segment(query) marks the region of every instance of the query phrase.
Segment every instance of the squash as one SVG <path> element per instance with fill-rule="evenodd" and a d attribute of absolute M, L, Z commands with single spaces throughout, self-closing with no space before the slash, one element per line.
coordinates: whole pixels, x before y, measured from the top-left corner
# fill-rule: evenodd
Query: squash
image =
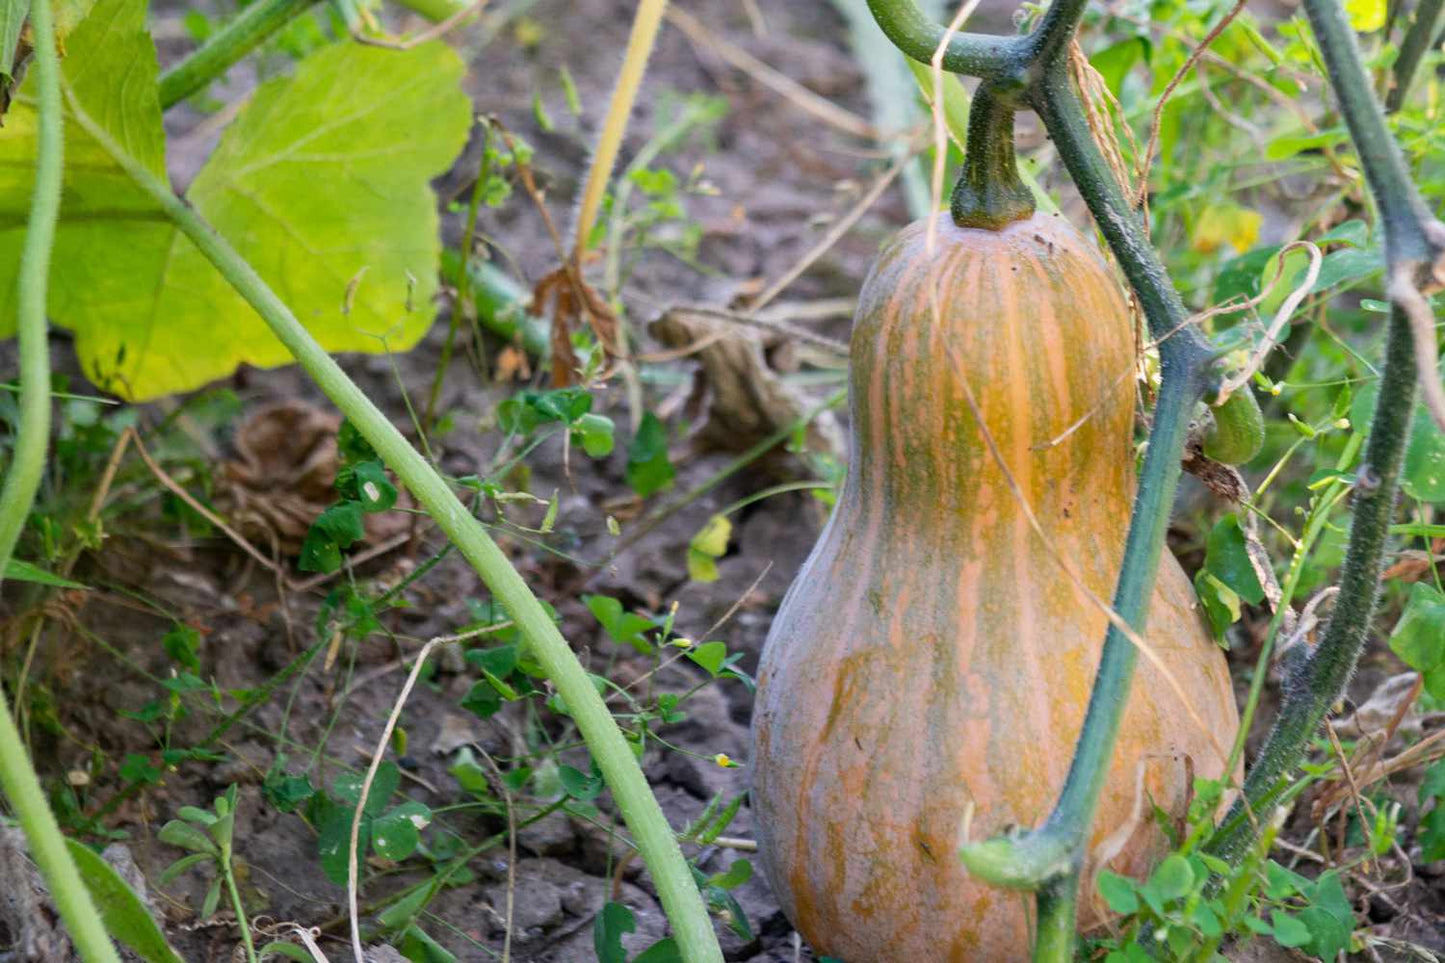
<path fill-rule="evenodd" d="M 968 811 L 972 840 L 1043 821 L 1063 784 L 1099 660 L 1107 618 L 1064 573 L 1053 556 L 1069 560 L 1097 597 L 1110 599 L 1120 567 L 1136 477 L 1132 447 L 1134 330 L 1117 286 L 1098 252 L 1059 217 L 1027 215 L 992 231 L 940 222 L 935 253 L 927 253 L 922 222 L 907 228 L 883 250 L 862 290 L 851 341 L 851 449 L 848 475 L 829 524 L 782 603 L 762 653 L 753 726 L 753 804 L 761 863 L 788 916 L 816 951 L 852 963 L 1019 960 L 1028 954 L 1030 895 L 990 888 L 967 874 L 955 854 Z M 1200 730 L 1156 668 L 1141 659 L 1092 835 L 1080 925 L 1100 920 L 1091 878 L 1100 865 L 1138 878 L 1166 849 L 1150 805 L 1179 817 L 1188 804 L 1192 775 L 1218 777 L 1239 722 L 1227 669 L 1178 562 L 1165 551 L 1145 635 L 1212 733 Z M 996 447 L 1050 539 L 1039 539 L 985 442 L 963 392 L 965 375 Z"/>

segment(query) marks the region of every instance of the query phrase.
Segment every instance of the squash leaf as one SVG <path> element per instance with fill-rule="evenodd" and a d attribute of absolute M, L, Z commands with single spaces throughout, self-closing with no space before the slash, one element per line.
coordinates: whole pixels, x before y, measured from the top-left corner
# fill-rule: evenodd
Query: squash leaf
<path fill-rule="evenodd" d="M 427 182 L 446 169 L 463 145 L 471 118 L 467 99 L 458 86 L 464 65 L 440 42 L 401 52 L 342 42 L 304 59 L 293 76 L 274 79 L 260 86 L 190 187 L 186 200 L 227 239 L 329 351 L 406 350 L 418 341 L 431 322 L 440 246 L 435 200 Z M 66 183 L 54 260 L 50 312 L 56 322 L 75 331 L 82 368 L 97 385 L 135 401 L 200 387 L 246 363 L 263 368 L 288 363 L 291 356 L 244 300 L 121 171 L 109 150 L 74 122 L 80 110 L 121 149 L 164 180 L 164 138 L 155 87 L 156 55 L 143 25 L 143 0 L 100 0 L 69 39 L 63 77 L 68 106 Z M 13 333 L 14 281 L 33 171 L 35 112 L 27 83 L 9 117 L 0 157 L 0 337 Z"/>

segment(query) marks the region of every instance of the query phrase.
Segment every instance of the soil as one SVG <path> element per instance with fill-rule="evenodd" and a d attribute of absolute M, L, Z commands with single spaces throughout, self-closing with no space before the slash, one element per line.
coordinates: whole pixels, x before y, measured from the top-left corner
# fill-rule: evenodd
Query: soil
<path fill-rule="evenodd" d="M 232 783 L 241 786 L 236 836 L 243 897 L 260 924 L 292 921 L 324 928 L 322 946 L 333 959 L 345 959 L 345 893 L 321 873 L 315 833 L 299 816 L 280 813 L 259 796 L 284 730 L 292 773 L 325 741 L 318 785 L 365 766 L 404 679 L 402 639 L 447 635 L 474 619 L 467 602 L 488 597 L 472 570 L 453 554 L 405 593 L 408 605 L 383 616 L 384 629 L 327 666 L 313 665 L 286 719 L 286 687 L 219 742 L 222 762 L 184 762 L 159 785 L 124 801 L 105 818 L 147 880 L 172 942 L 188 961 L 233 960 L 238 938 L 229 918 L 196 919 L 206 879 L 192 871 L 161 888 L 156 878 L 180 854 L 155 834 L 183 805 L 206 806 Z M 113 761 L 157 749 L 153 731 L 124 715 L 155 699 L 157 688 L 136 670 L 165 673 L 172 664 L 159 642 L 177 618 L 201 629 L 203 671 L 225 691 L 259 686 L 316 639 L 315 614 L 328 588 L 278 595 L 275 579 L 223 538 L 184 540 L 173 531 L 149 540 L 118 535 L 76 569 L 82 581 L 114 587 L 69 613 L 88 635 L 53 629 L 38 654 L 68 738 L 36 734 L 37 755 L 50 776 L 85 769 L 93 747 L 111 761 L 82 793 L 88 808 L 110 799 L 120 784 Z M 619 424 L 619 451 L 598 462 L 547 444 L 529 457 L 531 492 L 561 494 L 551 553 L 515 536 L 499 540 L 535 590 L 559 609 L 562 631 L 585 661 L 623 678 L 646 670 L 607 640 L 578 596 L 584 592 L 615 596 L 626 606 L 662 613 L 676 603 L 678 633 L 723 640 L 753 668 L 772 614 L 819 532 L 823 513 L 809 492 L 792 492 L 763 500 L 734 516 L 734 538 L 712 584 L 688 579 L 687 545 L 713 512 L 774 482 L 775 473 L 746 468 L 677 511 L 610 563 L 609 514 L 626 526 L 641 513 L 624 479 L 629 413 L 621 385 L 613 384 L 594 403 Z M 672 27 L 664 27 L 648 70 L 647 87 L 628 134 L 623 162 L 650 139 L 663 91 L 712 93 L 729 101 L 712 144 L 688 147 L 669 161 L 681 173 L 701 163 L 717 194 L 689 199 L 689 214 L 703 226 L 699 271 L 660 251 L 643 254 L 625 292 L 635 324 L 677 301 L 718 305 L 790 268 L 856 201 L 879 168 L 865 147 L 740 73 Z M 511 958 L 526 961 L 594 961 L 594 919 L 606 899 L 619 899 L 635 912 L 637 929 L 622 941 L 633 955 L 665 933 L 665 920 L 646 874 L 607 839 L 612 807 L 604 793 L 595 823 L 556 815 L 519 832 L 510 883 L 504 819 L 443 813 L 436 824 L 472 842 L 500 832 L 503 842 L 472 864 L 473 881 L 442 891 L 422 924 L 462 960 L 495 959 L 502 951 L 509 892 L 513 908 Z M 462 34 L 455 39 L 473 67 L 467 83 L 479 114 L 493 114 L 536 147 L 535 165 L 559 222 L 577 193 L 627 36 L 633 4 L 603 0 L 544 0 L 524 5 L 536 44 L 518 43 L 515 22 L 484 47 Z M 743 5 L 726 0 L 692 0 L 686 9 L 718 34 L 834 102 L 866 118 L 866 94 L 839 13 L 827 2 L 762 4 L 766 30 L 757 34 Z M 686 719 L 661 733 L 684 752 L 648 752 L 644 769 L 674 827 L 688 825 L 718 793 L 729 799 L 746 790 L 746 768 L 720 768 L 713 755 L 747 759 L 750 698 L 744 685 L 727 681 L 706 686 L 688 703 Z M 511 708 L 486 723 L 457 706 L 475 678 L 458 659 L 443 654 L 435 674 L 413 692 L 401 720 L 408 742 L 402 792 L 437 811 L 468 799 L 448 772 L 458 747 L 472 743 L 506 756 L 527 722 Z M 448 370 L 440 407 L 457 426 L 433 442 L 444 469 L 456 477 L 488 471 L 500 434 L 480 429 L 497 404 L 520 387 L 480 378 L 461 352 Z M 891 190 L 786 292 L 799 300 L 854 296 L 880 241 L 907 221 L 901 193 Z M 444 313 L 420 347 L 396 358 L 343 358 L 348 371 L 404 431 L 410 428 L 404 394 L 426 398 L 448 329 Z M 734 892 L 756 935 L 749 941 L 718 927 L 729 961 L 811 960 L 759 874 Z M 520 193 L 500 210 L 483 212 L 481 230 L 530 283 L 552 268 L 557 257 L 535 209 Z M 1419 876 L 1410 887 L 1367 902 L 1370 919 L 1440 951 L 1441 883 Z M 280 400 L 323 401 L 302 372 L 244 370 L 231 383 L 248 414 Z M 167 114 L 172 174 L 181 186 L 192 177 L 216 136 L 204 116 L 184 107 Z M 355 576 L 369 586 L 393 584 L 442 546 L 436 532 L 424 530 L 417 540 L 360 567 Z M 734 455 L 681 441 L 673 445 L 677 492 L 688 492 L 721 472 Z M 173 62 L 190 47 L 177 26 L 182 9 L 163 5 L 156 18 L 161 63 Z M 482 147 L 475 139 L 437 190 L 450 199 L 469 187 Z M 174 746 L 193 745 L 213 721 L 196 712 L 169 733 Z M 373 900 L 422 876 L 389 870 L 368 885 L 363 898 Z M 243 65 L 212 94 L 231 101 L 255 85 L 254 69 Z M 557 77 L 565 65 L 582 95 L 581 116 L 570 115 Z M 741 853 L 713 846 L 703 857 L 705 871 L 721 872 Z M 706 678 L 696 669 L 674 672 L 663 685 L 680 690 Z M 463 235 L 463 214 L 448 208 L 443 228 L 451 245 Z M 539 129 L 531 101 L 539 89 L 556 129 Z M 751 838 L 750 812 L 745 804 L 726 835 Z M 1361 675 L 1365 695 L 1389 668 L 1371 664 Z M 819 333 L 846 339 L 846 318 L 817 326 Z M 142 408 L 142 423 L 156 424 L 174 405 Z M 68 360 L 70 349 L 57 334 L 55 357 Z"/>

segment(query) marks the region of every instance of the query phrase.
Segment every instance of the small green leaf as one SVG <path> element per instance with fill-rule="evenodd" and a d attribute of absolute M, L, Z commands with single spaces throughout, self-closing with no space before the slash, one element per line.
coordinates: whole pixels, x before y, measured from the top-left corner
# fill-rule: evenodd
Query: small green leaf
<path fill-rule="evenodd" d="M 1253 604 L 1260 604 L 1266 597 L 1248 553 L 1246 538 L 1236 515 L 1231 513 L 1222 517 L 1211 530 L 1207 538 L 1205 567 L 1223 583 L 1235 592 L 1241 600 Z"/>
<path fill-rule="evenodd" d="M 394 507 L 398 498 L 398 490 L 388 477 L 382 463 L 375 461 L 366 461 L 354 466 L 354 486 L 357 499 L 366 513 L 375 513 L 385 511 Z"/>
<path fill-rule="evenodd" d="M 1205 613 L 1216 637 L 1222 639 L 1226 630 L 1241 616 L 1241 608 L 1238 595 L 1217 577 L 1206 569 L 1201 568 L 1196 574 L 1194 581 L 1196 592 L 1204 608 Z"/>
<path fill-rule="evenodd" d="M 207 853 L 193 853 L 177 860 L 164 869 L 157 878 L 158 885 L 162 887 L 167 886 L 189 869 L 200 864 L 213 861 L 214 857 Z"/>
<path fill-rule="evenodd" d="M 1418 791 L 1418 799 L 1422 807 L 1431 799 L 1445 798 L 1445 759 L 1439 759 L 1426 770 Z"/>
<path fill-rule="evenodd" d="M 368 792 L 364 811 L 366 816 L 375 817 L 386 809 L 388 802 L 399 786 L 400 780 L 400 769 L 394 762 L 386 761 L 379 765 Z M 340 799 L 353 806 L 359 801 L 365 774 L 357 773 L 348 773 L 338 777 L 333 783 L 333 792 Z"/>
<path fill-rule="evenodd" d="M 632 963 L 684 963 L 684 959 L 675 941 L 671 936 L 660 940 L 648 947 L 634 959 Z"/>
<path fill-rule="evenodd" d="M 199 631 L 188 625 L 178 623 L 162 637 L 162 645 L 165 652 L 175 661 L 193 672 L 199 672 L 201 668 L 198 652 L 201 644 L 201 637 Z"/>
<path fill-rule="evenodd" d="M 611 419 L 601 415 L 589 413 L 581 416 L 572 426 L 573 435 L 581 441 L 585 453 L 591 458 L 602 458 L 611 454 L 615 447 L 614 424 Z"/>
<path fill-rule="evenodd" d="M 573 798 L 582 801 L 591 801 L 599 795 L 605 787 L 603 779 L 594 766 L 590 775 L 572 766 L 563 764 L 558 767 L 558 775 L 564 791 Z"/>
<path fill-rule="evenodd" d="M 158 839 L 162 842 L 200 853 L 215 856 L 219 855 L 219 850 L 211 839 L 204 831 L 189 823 L 178 820 L 172 820 L 164 825 L 158 833 Z"/>
<path fill-rule="evenodd" d="M 1272 915 L 1273 933 L 1275 941 L 1281 946 L 1293 948 L 1306 946 L 1311 942 L 1312 936 L 1308 927 L 1299 919 L 1284 912 L 1276 911 Z"/>
<path fill-rule="evenodd" d="M 1139 904 L 1134 881 L 1106 870 L 1100 870 L 1097 883 L 1099 891 L 1112 911 L 1122 914 L 1131 914 L 1137 911 Z"/>
<path fill-rule="evenodd" d="M 629 457 L 626 472 L 626 481 L 639 496 L 646 497 L 671 486 L 675 472 L 668 458 L 668 435 L 665 425 L 651 412 L 646 412 L 629 448 Z"/>
<path fill-rule="evenodd" d="M 415 852 L 419 842 L 421 831 L 431 822 L 432 816 L 431 810 L 419 801 L 407 800 L 372 822 L 372 845 L 377 854 L 394 862 L 402 861 Z"/>
<path fill-rule="evenodd" d="M 742 885 L 752 878 L 753 870 L 751 863 L 746 859 L 740 858 L 735 860 L 724 873 L 716 874 L 708 879 L 707 885 L 726 890 L 732 890 Z"/>
<path fill-rule="evenodd" d="M 710 641 L 692 648 L 688 653 L 689 659 L 706 670 L 711 676 L 716 677 L 722 669 L 727 655 L 726 643 L 719 641 Z"/>
<path fill-rule="evenodd" d="M 218 875 L 210 884 L 203 899 L 199 914 L 200 919 L 209 920 L 215 913 L 219 905 L 223 882 L 222 878 Z"/>
<path fill-rule="evenodd" d="M 627 963 L 627 956 L 621 942 L 622 936 L 636 931 L 636 922 L 632 911 L 623 904 L 615 902 L 607 902 L 597 916 L 594 925 L 594 943 L 598 963 Z"/>
<path fill-rule="evenodd" d="M 412 963 L 456 963 L 457 958 L 417 925 L 413 923 L 406 928 L 397 946 L 398 950 Z"/>
<path fill-rule="evenodd" d="M 606 596 L 584 596 L 582 600 L 613 641 L 633 648 L 642 654 L 651 654 L 653 647 L 643 634 L 657 625 L 655 621 L 633 613 L 625 612 L 621 604 L 617 599 Z"/>
<path fill-rule="evenodd" d="M 4 572 L 4 580 L 22 581 L 57 588 L 76 590 L 89 590 L 89 586 L 53 575 L 30 563 L 12 558 L 7 562 Z"/>
<path fill-rule="evenodd" d="M 1423 673 L 1430 672 L 1445 662 L 1445 595 L 1427 583 L 1417 582 L 1412 585 L 1405 609 L 1389 640 L 1390 649 L 1412 668 Z"/>
<path fill-rule="evenodd" d="M 1150 877 L 1150 882 L 1163 900 L 1173 900 L 1182 898 L 1192 891 L 1195 881 L 1194 872 L 1187 858 L 1175 852 L 1164 859 Z"/>
<path fill-rule="evenodd" d="M 732 530 L 731 522 L 722 514 L 714 514 L 690 541 L 687 558 L 687 564 L 690 577 L 697 582 L 714 582 L 718 577 L 716 560 L 726 554 Z"/>

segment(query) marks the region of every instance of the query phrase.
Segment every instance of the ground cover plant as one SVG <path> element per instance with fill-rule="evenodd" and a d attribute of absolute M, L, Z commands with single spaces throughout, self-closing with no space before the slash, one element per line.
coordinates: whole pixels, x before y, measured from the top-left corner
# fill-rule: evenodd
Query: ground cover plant
<path fill-rule="evenodd" d="M 1441 3 L 1124 3 L 924 8 L 911 2 L 615 4 L 255 1 L 240 8 L 98 0 L 0 8 L 2 371 L 0 790 L 0 940 L 15 959 L 711 959 L 894 958 L 1104 959 L 1436 959 L 1445 908 L 1445 588 L 1442 583 L 1445 417 L 1436 320 L 1445 266 Z M 945 672 L 971 637 L 964 617 L 929 615 L 941 593 L 928 539 L 1013 574 L 987 593 L 1009 682 Z M 845 574 L 881 620 L 907 619 L 915 660 L 828 675 L 827 655 L 801 647 L 846 622 Z M 1013 728 L 1030 802 L 1000 810 L 955 747 Z M 918 885 L 881 920 L 865 900 L 824 912 L 799 896 L 820 866 Z M 802 563 L 827 522 L 835 538 L 879 524 L 891 547 L 854 546 L 828 577 Z M 1054 652 L 1017 625 L 1061 626 L 1057 613 L 1002 599 L 1023 584 L 1070 611 Z M 1031 721 L 961 719 L 992 687 L 1018 695 Z M 753 741 L 749 721 L 832 699 L 823 717 Z M 932 903 L 941 881 L 962 881 L 987 915 Z M 768 745 L 812 752 L 801 791 Z M 883 456 L 896 459 L 897 492 L 865 506 Z M 889 277 L 890 239 L 907 221 L 910 273 Z M 937 285 L 938 244 L 977 265 Z M 1130 721 L 1144 699 L 1174 735 Z M 866 849 L 896 817 L 901 844 Z M 762 641 L 801 569 L 761 666 Z M 818 840 L 785 857 L 785 830 Z M 1186 636 L 1205 671 L 1174 655 Z"/>

